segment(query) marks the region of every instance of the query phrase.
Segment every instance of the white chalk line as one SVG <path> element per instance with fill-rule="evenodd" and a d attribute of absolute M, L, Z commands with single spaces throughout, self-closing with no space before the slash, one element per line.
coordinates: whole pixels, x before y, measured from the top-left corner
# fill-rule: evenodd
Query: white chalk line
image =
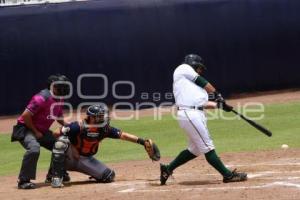
<path fill-rule="evenodd" d="M 135 189 L 136 188 L 130 188 L 128 189 L 124 189 L 126 190 L 117 191 L 120 193 L 127 193 L 136 192 Z M 141 191 L 140 189 L 139 191 Z M 152 191 L 152 190 L 151 189 L 151 191 Z"/>
<path fill-rule="evenodd" d="M 116 182 L 111 184 L 110 186 L 115 187 L 119 188 L 118 189 L 126 187 L 125 188 L 127 189 L 120 189 L 122 190 L 117 192 L 120 192 L 122 191 L 124 193 L 134 192 L 135 190 L 140 189 L 146 188 L 147 185 L 149 185 L 149 182 L 145 181 L 123 181 L 121 182 Z"/>
<path fill-rule="evenodd" d="M 300 173 L 300 171 L 289 171 L 285 172 L 279 171 L 261 171 L 263 172 L 259 172 L 254 174 L 255 173 L 251 174 L 253 173 L 248 173 L 248 178 L 254 178 L 258 177 L 271 175 L 274 174 L 292 174 L 296 173 L 296 174 Z"/>
<path fill-rule="evenodd" d="M 300 184 L 293 183 L 287 182 L 275 182 L 272 184 L 277 185 L 278 185 L 290 187 L 295 187 L 300 189 Z"/>
<path fill-rule="evenodd" d="M 251 178 L 253 178 L 263 176 L 274 174 L 289 174 L 300 173 L 300 170 L 295 170 L 293 171 L 285 171 L 287 172 L 279 171 L 263 171 L 256 173 L 248 173 L 248 177 Z M 180 177 L 195 176 L 195 173 L 186 173 L 182 174 L 176 174 L 173 176 Z M 203 175 L 210 176 L 220 176 L 220 175 L 216 173 L 212 173 L 210 174 L 205 174 Z"/>
<path fill-rule="evenodd" d="M 232 190 L 253 189 L 258 189 L 271 187 L 280 186 L 293 187 L 300 188 L 300 184 L 288 182 L 285 181 L 297 180 L 300 179 L 300 177 L 263 177 L 268 175 L 277 174 L 282 174 L 282 172 L 278 171 L 263 171 L 265 172 L 261 172 L 254 174 L 248 174 L 248 178 L 253 178 L 273 180 L 285 180 L 283 181 L 278 181 L 271 183 L 266 184 L 257 186 L 249 186 L 227 187 L 219 187 L 199 188 L 195 187 L 191 188 L 186 188 L 176 189 L 181 191 L 202 190 Z M 145 181 L 131 181 L 129 182 L 123 182 L 113 183 L 112 186 L 123 187 L 127 187 L 126 189 L 122 189 L 118 192 L 122 193 L 143 192 L 168 192 L 172 190 L 166 189 L 145 189 L 148 184 L 149 186 L 149 182 Z M 300 171 L 289 171 L 289 173 L 300 173 Z M 217 175 L 219 174 L 215 174 L 213 175 Z"/>
<path fill-rule="evenodd" d="M 232 165 L 230 164 L 225 166 L 230 168 L 233 167 L 243 167 L 258 166 L 300 166 L 300 163 L 257 163 L 253 164 L 238 164 Z"/>
<path fill-rule="evenodd" d="M 182 191 L 207 190 L 232 190 L 253 189 L 259 189 L 280 186 L 292 187 L 300 189 L 300 184 L 288 182 L 286 181 L 296 180 L 300 179 L 300 177 L 265 177 L 273 174 L 300 173 L 300 171 L 285 171 L 287 172 L 279 171 L 264 171 L 253 174 L 248 174 L 248 178 L 253 178 L 275 180 L 285 180 L 283 181 L 278 181 L 262 185 L 250 186 L 227 187 L 215 187 L 201 188 L 197 187 L 176 189 L 177 190 Z M 173 189 L 145 189 L 149 182 L 143 181 L 134 181 L 132 182 L 115 183 L 111 186 L 122 187 L 128 187 L 117 192 L 123 193 L 142 192 L 169 192 Z M 260 163 L 248 164 L 226 165 L 229 167 L 239 167 L 260 166 L 299 166 L 300 164 L 299 162 L 289 162 L 290 160 L 285 161 L 287 162 L 281 163 Z M 205 174 L 208 175 L 216 176 L 219 174 Z M 185 174 L 179 174 L 182 175 L 187 176 L 186 172 Z"/>
<path fill-rule="evenodd" d="M 109 184 L 112 186 L 118 186 L 116 187 L 121 186 L 126 186 L 139 185 L 143 185 L 147 183 L 148 183 L 150 182 L 142 181 L 119 181 L 121 182 L 116 182 Z"/>
<path fill-rule="evenodd" d="M 300 189 L 300 184 L 293 183 L 287 182 L 275 182 L 271 183 L 257 186 L 247 186 L 229 187 L 217 187 L 199 188 L 195 187 L 191 188 L 177 188 L 176 191 L 186 192 L 191 191 L 196 191 L 194 190 L 200 191 L 204 191 L 211 190 L 209 191 L 224 190 L 234 190 L 253 189 L 260 189 L 274 187 L 279 186 L 294 187 Z M 123 190 L 117 192 L 122 193 L 131 193 L 136 192 L 134 193 L 147 192 L 169 192 L 175 190 L 173 189 L 144 189 L 130 188 L 131 189 L 127 189 Z"/>
<path fill-rule="evenodd" d="M 271 175 L 274 174 L 299 174 L 300 172 L 300 170 L 295 170 L 297 171 L 288 171 L 285 173 L 286 172 L 276 171 L 263 171 L 256 173 L 248 173 L 248 178 L 255 178 L 262 177 L 265 179 L 283 179 L 287 180 L 300 179 L 300 177 L 294 177 L 296 176 L 290 177 L 291 176 L 285 177 L 287 176 L 275 177 L 264 177 L 265 176 Z M 112 186 L 121 187 L 137 185 L 144 185 L 151 182 L 147 181 L 138 181 L 134 180 L 136 181 L 122 181 L 116 182 L 109 184 Z M 182 174 L 177 174 L 174 176 L 184 176 L 186 177 L 190 175 L 196 175 L 193 173 L 186 173 Z M 211 176 L 220 176 L 219 174 L 215 173 L 213 174 L 206 174 L 204 175 Z M 169 179 L 172 180 L 172 178 Z"/>

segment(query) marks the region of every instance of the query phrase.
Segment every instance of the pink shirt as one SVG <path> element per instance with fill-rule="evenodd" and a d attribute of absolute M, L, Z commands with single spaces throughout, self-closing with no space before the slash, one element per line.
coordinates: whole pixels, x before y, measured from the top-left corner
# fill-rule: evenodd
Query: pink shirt
<path fill-rule="evenodd" d="M 48 131 L 53 122 L 59 117 L 63 117 L 63 101 L 54 99 L 48 89 L 44 89 L 46 90 L 43 90 L 39 93 L 33 96 L 30 101 L 26 108 L 28 111 L 32 113 L 32 119 L 33 123 L 37 129 L 38 130 L 43 134 Z M 18 119 L 18 123 L 25 124 L 24 120 L 22 116 L 21 115 Z"/>

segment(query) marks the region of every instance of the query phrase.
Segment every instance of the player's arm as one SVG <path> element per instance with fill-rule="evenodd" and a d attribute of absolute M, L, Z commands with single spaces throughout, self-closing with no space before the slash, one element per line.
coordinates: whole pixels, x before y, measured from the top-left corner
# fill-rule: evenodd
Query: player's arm
<path fill-rule="evenodd" d="M 146 139 L 140 138 L 132 134 L 124 132 L 122 132 L 118 129 L 111 127 L 110 128 L 110 133 L 109 137 L 112 138 L 119 138 L 119 139 L 135 143 L 142 145 L 145 149 L 147 153 L 151 160 L 156 161 L 158 161 L 160 158 L 160 153 L 159 149 L 155 143 L 150 139 Z"/>
<path fill-rule="evenodd" d="M 121 135 L 120 139 L 128 141 L 135 143 L 137 143 L 143 146 L 144 146 L 145 149 L 148 155 L 153 161 L 157 161 L 160 160 L 160 153 L 159 149 L 155 143 L 150 139 L 143 140 L 145 139 L 141 138 L 140 138 L 134 135 L 124 132 Z"/>
<path fill-rule="evenodd" d="M 58 117 L 56 121 L 61 125 L 64 126 L 68 126 L 69 124 L 69 123 L 65 121 L 63 114 L 63 108 L 62 105 L 58 114 Z"/>
<path fill-rule="evenodd" d="M 35 134 L 36 138 L 40 138 L 43 136 L 41 132 L 37 129 L 33 122 L 32 117 L 37 113 L 38 113 L 43 104 L 44 104 L 45 100 L 42 96 L 36 95 L 34 96 L 33 96 L 22 115 L 25 124 L 28 129 L 33 130 L 31 131 Z"/>
<path fill-rule="evenodd" d="M 63 119 L 57 119 L 59 120 L 55 120 L 61 125 L 63 126 L 67 126 L 70 124 Z"/>
<path fill-rule="evenodd" d="M 142 138 L 140 138 L 132 134 L 125 132 L 121 131 L 121 130 L 114 127 L 109 127 L 108 137 L 107 135 L 107 137 L 115 139 L 119 139 L 135 143 L 139 144 L 143 146 L 145 145 L 145 140 Z"/>
<path fill-rule="evenodd" d="M 232 110 L 232 107 L 226 104 L 225 101 L 220 93 L 218 92 L 217 91 L 213 85 L 208 82 L 205 78 L 201 76 L 194 70 L 190 67 L 184 69 L 183 76 L 192 81 L 197 85 L 201 87 L 206 90 L 208 94 L 213 94 L 214 98 L 214 102 L 212 101 L 208 101 L 206 105 L 204 105 L 204 108 L 208 109 L 221 108 L 226 111 L 228 112 Z"/>
<path fill-rule="evenodd" d="M 196 82 L 194 83 L 201 87 L 205 89 L 207 92 L 208 93 L 212 93 L 216 92 L 216 90 L 213 85 L 208 82 L 204 77 L 198 75 L 198 77 L 197 75 L 194 82 Z"/>
<path fill-rule="evenodd" d="M 208 92 L 206 93 L 215 93 L 216 91 L 216 90 L 206 79 L 201 76 L 197 75 L 199 76 L 196 76 L 194 83 L 203 88 Z M 217 108 L 217 103 L 212 101 L 208 101 L 204 107 L 206 109 L 213 109 Z"/>
<path fill-rule="evenodd" d="M 57 137 L 62 136 L 60 135 L 64 134 L 70 137 L 75 137 L 80 133 L 81 129 L 80 125 L 77 121 L 69 123 L 64 126 L 61 127 L 57 129 L 53 132 L 54 136 Z"/>
<path fill-rule="evenodd" d="M 206 90 L 208 94 L 212 94 L 213 98 L 204 105 L 204 108 L 207 109 L 211 109 L 220 108 L 227 112 L 230 112 L 233 108 L 233 107 L 227 104 L 226 104 L 225 100 L 219 92 L 208 82 L 202 77 L 200 76 L 199 75 L 195 81 L 196 85 L 197 83 L 200 85 Z"/>
<path fill-rule="evenodd" d="M 123 140 L 129 141 L 135 143 L 137 143 L 143 146 L 145 145 L 145 140 L 142 138 L 140 138 L 136 136 L 126 132 L 122 132 L 120 136 L 120 139 Z"/>
<path fill-rule="evenodd" d="M 135 143 L 140 143 L 138 144 L 144 145 L 144 140 L 139 138 L 136 136 L 132 134 L 125 132 L 124 132 L 119 129 L 113 127 L 109 127 L 108 136 L 109 138 L 118 139 L 119 139 Z"/>
<path fill-rule="evenodd" d="M 24 120 L 24 122 L 27 128 L 31 130 L 33 130 L 31 131 L 35 134 L 36 138 L 41 138 L 43 136 L 41 132 L 37 130 L 37 129 L 33 123 L 32 119 L 33 113 L 31 113 L 28 109 L 24 109 L 26 110 L 22 113 L 22 116 Z"/>
<path fill-rule="evenodd" d="M 210 84 L 207 80 L 200 76 L 197 76 L 195 79 L 195 83 L 206 90 L 208 94 L 212 94 L 213 98 L 212 101 L 208 101 L 204 106 L 205 109 L 210 109 L 221 108 L 226 111 L 228 112 L 232 110 L 232 107 L 226 104 L 225 101 L 220 93 L 218 92 L 217 91 L 212 84 Z"/>
<path fill-rule="evenodd" d="M 205 109 L 214 109 L 218 108 L 217 105 L 217 103 L 212 101 L 208 101 L 204 106 Z"/>
<path fill-rule="evenodd" d="M 124 132 L 122 132 L 120 136 L 120 139 L 123 140 L 129 141 L 135 143 L 137 143 L 138 139 L 138 137 L 134 135 Z"/>

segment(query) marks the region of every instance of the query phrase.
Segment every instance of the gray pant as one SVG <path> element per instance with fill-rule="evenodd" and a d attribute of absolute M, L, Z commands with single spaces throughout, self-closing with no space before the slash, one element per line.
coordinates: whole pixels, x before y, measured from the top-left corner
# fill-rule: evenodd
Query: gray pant
<path fill-rule="evenodd" d="M 92 156 L 87 156 L 89 157 L 83 156 L 79 156 L 79 158 L 77 160 L 73 155 L 72 147 L 69 147 L 67 151 L 67 157 L 65 163 L 66 170 L 75 171 L 83 173 L 93 177 L 94 178 L 100 180 L 104 177 L 107 171 L 112 171 L 107 166 Z"/>
<path fill-rule="evenodd" d="M 19 175 L 19 179 L 22 180 L 26 180 L 35 179 L 36 177 L 36 172 L 37 164 L 40 152 L 40 146 L 42 146 L 47 149 L 51 151 L 56 140 L 51 131 L 45 133 L 43 137 L 39 139 L 36 139 L 32 131 L 28 129 L 25 129 L 25 137 L 23 140 L 19 141 L 22 146 L 26 149 L 26 151 L 23 158 L 21 169 Z"/>

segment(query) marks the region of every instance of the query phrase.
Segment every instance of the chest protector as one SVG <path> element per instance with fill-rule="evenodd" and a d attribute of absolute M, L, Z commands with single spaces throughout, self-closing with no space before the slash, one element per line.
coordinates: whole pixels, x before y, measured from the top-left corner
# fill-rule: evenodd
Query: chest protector
<path fill-rule="evenodd" d="M 77 141 L 75 146 L 78 151 L 80 155 L 87 156 L 91 156 L 97 153 L 99 145 L 100 142 L 106 137 L 107 129 L 109 128 L 108 126 L 104 127 L 90 127 L 85 123 L 87 122 L 83 122 L 81 128 L 80 134 L 78 134 L 76 139 Z"/>

